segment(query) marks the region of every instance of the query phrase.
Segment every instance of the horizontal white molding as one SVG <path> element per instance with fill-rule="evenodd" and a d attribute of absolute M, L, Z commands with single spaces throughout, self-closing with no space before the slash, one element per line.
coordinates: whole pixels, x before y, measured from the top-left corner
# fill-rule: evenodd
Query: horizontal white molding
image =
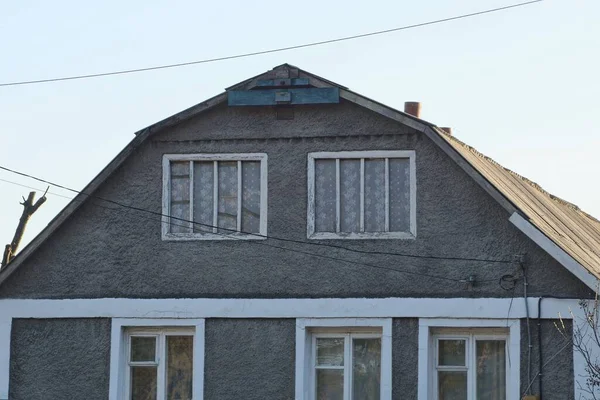
<path fill-rule="evenodd" d="M 7 318 L 82 318 L 99 317 L 122 318 L 386 318 L 391 317 L 402 318 L 406 317 L 427 318 L 526 318 L 526 310 L 523 298 L 516 297 L 511 304 L 511 298 L 360 298 L 274 299 L 142 299 L 116 298 L 51 300 L 15 299 L 0 300 L 0 320 Z M 572 318 L 571 312 L 579 313 L 579 299 L 544 299 L 541 318 L 554 319 L 560 315 L 567 320 Z M 536 317 L 538 298 L 529 298 L 528 303 L 531 317 Z"/>

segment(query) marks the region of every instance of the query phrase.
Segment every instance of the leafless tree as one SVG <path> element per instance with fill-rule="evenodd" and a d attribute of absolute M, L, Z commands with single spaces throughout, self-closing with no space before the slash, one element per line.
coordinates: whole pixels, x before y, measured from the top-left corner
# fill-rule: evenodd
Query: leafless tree
<path fill-rule="evenodd" d="M 581 300 L 579 304 L 584 316 L 580 317 L 571 312 L 573 327 L 572 331 L 566 327 L 562 318 L 557 324 L 557 328 L 566 339 L 571 340 L 575 349 L 581 356 L 585 363 L 585 370 L 586 372 L 584 376 L 574 377 L 578 380 L 577 385 L 581 392 L 586 393 L 580 400 L 600 400 L 600 358 L 598 357 L 600 346 L 600 302 L 598 296 L 598 290 L 596 290 L 596 298 L 592 300 Z"/>

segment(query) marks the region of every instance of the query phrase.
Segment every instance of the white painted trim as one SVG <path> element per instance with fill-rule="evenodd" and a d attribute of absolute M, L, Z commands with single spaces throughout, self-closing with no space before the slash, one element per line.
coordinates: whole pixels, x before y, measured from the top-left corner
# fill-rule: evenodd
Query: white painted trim
<path fill-rule="evenodd" d="M 264 153 L 201 153 L 197 154 L 163 154 L 162 222 L 161 234 L 162 240 L 169 241 L 225 240 L 265 240 L 267 235 L 268 189 L 268 155 Z M 241 189 L 240 185 L 242 172 L 239 168 L 242 161 L 260 161 L 261 172 L 260 185 L 260 197 L 261 195 L 259 230 L 259 234 L 249 234 L 241 232 L 226 234 L 218 234 L 217 229 L 213 227 L 213 233 L 208 232 L 193 232 L 193 222 L 189 222 L 192 228 L 190 233 L 169 233 L 170 197 L 170 161 L 190 161 L 190 189 L 193 190 L 193 171 L 192 164 L 196 161 L 214 161 L 213 204 L 213 226 L 217 226 L 218 200 L 218 172 L 217 163 L 221 161 L 238 161 L 238 211 L 241 206 Z M 237 217 L 237 229 L 241 231 L 241 213 Z M 193 202 L 190 202 L 190 214 L 193 218 Z M 194 196 L 191 191 L 190 198 Z"/>
<path fill-rule="evenodd" d="M 415 150 L 368 150 L 360 151 L 350 151 L 328 152 L 313 152 L 309 153 L 309 158 L 318 159 L 347 159 L 370 158 L 410 158 L 415 156 Z"/>
<path fill-rule="evenodd" d="M 311 337 L 310 328 L 338 328 L 338 327 L 349 328 L 350 333 L 352 328 L 365 327 L 370 327 L 381 329 L 381 373 L 380 400 L 391 400 L 392 396 L 392 318 L 300 318 L 296 320 L 296 366 L 295 389 L 295 400 L 311 400 L 312 397 L 309 392 L 311 385 L 311 379 L 312 369 L 310 364 L 312 347 L 310 343 Z"/>
<path fill-rule="evenodd" d="M 410 199 L 411 203 L 410 212 L 410 231 L 415 238 L 417 235 L 417 193 L 417 187 L 416 164 L 416 153 L 414 156 L 410 157 L 409 161 L 410 165 L 410 172 L 409 170 L 410 178 Z"/>
<path fill-rule="evenodd" d="M 432 339 L 431 328 L 506 328 L 509 330 L 507 348 L 508 352 L 507 356 L 511 359 L 510 365 L 507 363 L 508 372 L 507 377 L 507 399 L 512 400 L 518 400 L 520 397 L 520 320 L 515 318 L 509 319 L 464 319 L 420 318 L 419 322 L 418 359 L 418 400 L 430 400 L 433 395 L 432 379 L 431 372 L 433 370 L 431 349 L 432 351 Z"/>
<path fill-rule="evenodd" d="M 125 329 L 132 327 L 163 327 L 167 328 L 174 327 L 189 327 L 195 329 L 194 336 L 193 400 L 203 400 L 204 374 L 204 369 L 205 323 L 204 319 L 195 319 L 139 318 L 113 318 L 111 332 L 111 347 L 109 381 L 109 400 L 118 400 L 125 397 L 121 390 L 125 385 L 123 380 L 125 375 L 126 346 L 125 339 Z"/>
<path fill-rule="evenodd" d="M 362 240 L 367 239 L 404 239 L 406 240 L 415 239 L 415 236 L 413 234 L 405 232 L 353 232 L 349 233 L 341 232 L 337 233 L 333 232 L 316 232 L 307 237 L 310 239 L 358 239 Z"/>
<path fill-rule="evenodd" d="M 11 331 L 12 319 L 9 317 L 2 317 L 0 320 L 0 400 L 7 400 L 9 392 L 10 362 L 11 336 Z"/>
<path fill-rule="evenodd" d="M 417 230 L 416 213 L 417 202 L 416 197 L 416 152 L 412 150 L 377 150 L 373 151 L 351 151 L 329 152 L 312 152 L 308 154 L 307 167 L 307 187 L 308 191 L 307 212 L 307 238 L 314 239 L 415 239 Z M 385 232 L 364 232 L 364 158 L 385 158 L 385 176 L 386 186 L 385 205 L 386 211 Z M 361 210 L 360 221 L 360 232 L 353 232 L 349 233 L 339 232 L 340 222 L 340 203 L 339 199 L 340 181 L 339 163 L 341 159 L 361 159 L 360 206 Z M 389 165 L 387 161 L 391 158 L 403 158 L 409 160 L 410 198 L 409 232 L 389 232 L 389 185 Z M 336 232 L 315 232 L 316 203 L 315 185 L 316 179 L 315 174 L 315 160 L 321 159 L 336 159 Z"/>
<path fill-rule="evenodd" d="M 54 300 L 4 299 L 0 300 L 0 321 L 6 318 L 212 318 L 359 318 L 496 318 L 505 319 L 511 302 L 509 298 L 371 298 L 267 299 L 215 299 L 211 298 L 195 299 L 144 299 L 104 298 L 102 299 L 76 299 Z M 571 319 L 571 313 L 579 311 L 579 299 L 545 299 L 542 314 L 543 319 L 556 319 L 560 313 L 564 319 Z M 526 318 L 525 302 L 513 302 L 511 310 L 511 318 Z M 528 303 L 530 309 L 536 309 L 539 298 L 530 296 Z"/>
<path fill-rule="evenodd" d="M 556 244 L 536 227 L 516 212 L 510 216 L 509 221 L 528 237 L 544 250 L 552 257 L 562 265 L 591 289 L 595 291 L 598 289 L 598 279 L 572 257 Z"/>

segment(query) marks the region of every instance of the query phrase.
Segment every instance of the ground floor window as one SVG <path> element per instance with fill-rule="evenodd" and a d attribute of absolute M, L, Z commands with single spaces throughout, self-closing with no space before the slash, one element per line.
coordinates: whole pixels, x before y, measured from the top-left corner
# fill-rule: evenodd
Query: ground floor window
<path fill-rule="evenodd" d="M 191 400 L 193 395 L 194 343 L 194 333 L 193 329 L 171 328 L 136 328 L 127 330 L 127 345 L 126 392 L 130 400 Z"/>
<path fill-rule="evenodd" d="M 520 364 L 520 323 L 518 319 L 503 320 L 481 319 L 445 319 L 425 318 L 419 320 L 419 400 L 503 400 L 519 398 Z"/>
<path fill-rule="evenodd" d="M 204 365 L 204 342 L 205 326 L 204 319 L 136 318 L 113 318 L 111 332 L 111 353 L 109 395 L 109 399 L 138 400 L 203 400 Z"/>
<path fill-rule="evenodd" d="M 433 343 L 435 360 L 433 373 L 434 385 L 438 400 L 506 400 L 507 344 L 506 335 L 498 334 L 487 334 L 483 331 L 463 332 L 435 334 Z"/>
<path fill-rule="evenodd" d="M 298 320 L 297 341 L 296 400 L 384 400 L 391 399 L 391 320 L 347 319 L 312 319 L 310 320 Z"/>
<path fill-rule="evenodd" d="M 313 335 L 314 369 L 313 379 L 314 383 L 315 399 L 364 400 L 378 400 L 380 396 L 381 356 L 381 335 L 376 333 L 317 333 Z"/>

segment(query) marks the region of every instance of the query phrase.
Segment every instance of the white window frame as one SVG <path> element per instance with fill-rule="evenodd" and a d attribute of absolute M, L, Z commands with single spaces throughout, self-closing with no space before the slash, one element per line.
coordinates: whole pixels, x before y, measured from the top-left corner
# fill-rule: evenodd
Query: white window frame
<path fill-rule="evenodd" d="M 468 339 L 465 371 L 468 367 L 469 399 L 474 399 L 475 386 L 474 369 L 469 367 L 476 340 L 486 339 L 493 340 L 506 340 L 506 400 L 518 400 L 520 395 L 520 319 L 452 319 L 420 318 L 419 323 L 418 400 L 438 400 L 437 383 L 438 368 L 437 363 L 437 340 L 442 339 Z M 448 370 L 458 370 L 455 366 Z"/>
<path fill-rule="evenodd" d="M 150 319 L 136 318 L 132 319 L 120 318 L 112 318 L 109 393 L 109 400 L 129 399 L 130 381 L 129 342 L 131 336 L 158 336 L 162 334 L 175 335 L 179 334 L 193 336 L 193 400 L 203 400 L 204 374 L 204 350 L 205 324 L 204 319 Z M 158 361 L 158 390 L 164 386 L 164 362 Z M 161 357 L 160 352 L 160 344 L 157 344 L 157 358 Z M 150 363 L 140 363 L 148 365 Z"/>
<path fill-rule="evenodd" d="M 307 174 L 308 184 L 307 238 L 312 239 L 415 239 L 417 231 L 416 224 L 416 155 L 414 150 L 378 151 L 353 151 L 331 152 L 312 152 L 308 154 L 308 169 Z M 410 191 L 410 219 L 408 232 L 340 232 L 341 217 L 340 212 L 340 159 L 364 159 L 367 158 L 386 158 L 385 169 L 386 195 L 385 199 L 386 215 L 386 226 L 389 230 L 389 158 L 400 158 L 409 159 Z M 315 185 L 316 179 L 315 160 L 332 159 L 337 160 L 336 165 L 336 232 L 315 232 L 316 205 L 316 192 Z M 360 205 L 361 211 L 360 224 L 362 230 L 364 228 L 364 160 L 361 160 L 361 179 L 360 194 L 361 198 Z"/>
<path fill-rule="evenodd" d="M 162 240 L 257 240 L 266 239 L 267 231 L 268 191 L 267 185 L 268 181 L 268 157 L 266 153 L 234 153 L 212 154 L 206 153 L 202 154 L 163 154 L 163 175 L 162 220 Z M 261 180 L 260 185 L 260 220 L 258 233 L 247 233 L 239 232 L 224 234 L 217 233 L 217 229 L 213 227 L 213 232 L 193 232 L 193 218 L 194 190 L 193 163 L 199 161 L 214 161 L 215 170 L 213 194 L 215 198 L 213 202 L 213 226 L 217 226 L 218 204 L 218 189 L 218 172 L 217 162 L 238 161 L 238 188 L 241 186 L 242 175 L 241 162 L 246 161 L 260 161 Z M 171 161 L 190 161 L 190 209 L 189 222 L 192 233 L 170 233 L 170 194 L 171 182 L 170 165 Z M 242 192 L 238 189 L 238 204 L 237 226 L 241 228 L 241 220 Z"/>
<path fill-rule="evenodd" d="M 355 337 L 381 338 L 380 400 L 392 400 L 392 390 L 392 318 L 298 318 L 296 322 L 296 363 L 295 400 L 315 400 L 315 373 L 316 337 L 341 337 L 347 335 Z M 351 379 L 345 379 L 345 385 L 351 384 Z M 345 393 L 349 393 L 350 387 L 345 386 Z M 351 363 L 350 359 L 344 363 Z"/>

